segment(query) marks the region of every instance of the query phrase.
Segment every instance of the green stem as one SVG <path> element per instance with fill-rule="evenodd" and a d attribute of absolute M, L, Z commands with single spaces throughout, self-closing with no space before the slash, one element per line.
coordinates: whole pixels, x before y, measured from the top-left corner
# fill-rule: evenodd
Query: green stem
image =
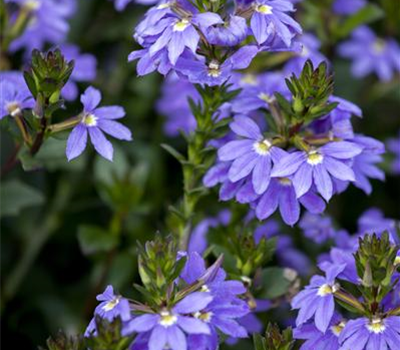
<path fill-rule="evenodd" d="M 27 6 L 22 6 L 17 18 L 13 24 L 13 25 L 8 31 L 5 27 L 1 29 L 5 31 L 5 36 L 1 43 L 2 51 L 6 52 L 10 44 L 14 39 L 19 37 L 25 30 L 25 29 L 28 24 L 31 17 L 32 9 Z M 6 13 L 5 9 L 4 10 Z"/>
<path fill-rule="evenodd" d="M 47 128 L 47 132 L 53 134 L 66 130 L 70 129 L 76 126 L 82 119 L 80 116 L 76 116 L 78 117 L 73 117 L 69 119 L 59 123 L 53 124 L 48 127 Z"/>
<path fill-rule="evenodd" d="M 394 309 L 389 311 L 388 314 L 389 315 L 396 316 L 400 316 L 400 306 Z"/>
<path fill-rule="evenodd" d="M 188 245 L 190 234 L 192 230 L 193 218 L 196 210 L 196 206 L 203 193 L 200 191 L 196 191 L 200 186 L 201 177 L 203 176 L 206 168 L 204 163 L 208 154 L 204 151 L 208 141 L 211 139 L 214 125 L 213 116 L 223 102 L 223 92 L 217 88 L 205 88 L 202 95 L 203 99 L 203 105 L 199 115 L 195 115 L 197 123 L 196 129 L 189 137 L 188 143 L 187 160 L 183 164 L 183 186 L 184 190 L 182 202 L 182 216 L 179 228 L 179 236 L 181 249 L 186 249 Z"/>
<path fill-rule="evenodd" d="M 340 289 L 334 293 L 335 298 L 336 298 L 347 304 L 352 307 L 358 310 L 363 314 L 365 313 L 365 310 L 363 306 L 358 300 L 341 288 L 342 289 Z"/>
<path fill-rule="evenodd" d="M 59 183 L 52 202 L 47 208 L 48 212 L 43 224 L 33 229 L 29 236 L 20 259 L 3 284 L 2 303 L 2 308 L 10 300 L 14 297 L 20 285 L 25 278 L 28 272 L 33 265 L 39 253 L 52 234 L 54 234 L 60 226 L 61 222 L 62 213 L 68 205 L 74 186 L 70 179 L 62 178 Z"/>
<path fill-rule="evenodd" d="M 30 146 L 32 144 L 32 140 L 31 136 L 27 130 L 23 117 L 21 114 L 17 114 L 14 119 L 20 131 L 24 141 L 26 145 Z"/>

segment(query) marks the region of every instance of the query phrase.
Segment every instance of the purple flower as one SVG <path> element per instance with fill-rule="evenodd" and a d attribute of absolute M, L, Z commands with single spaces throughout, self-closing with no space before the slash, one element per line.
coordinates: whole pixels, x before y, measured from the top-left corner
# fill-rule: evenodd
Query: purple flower
<path fill-rule="evenodd" d="M 340 345 L 339 350 L 362 350 L 366 349 L 387 350 L 394 350 L 399 348 L 400 340 L 400 316 L 389 316 L 385 318 L 373 317 L 370 319 L 364 317 L 348 321 L 339 338 Z"/>
<path fill-rule="evenodd" d="M 346 323 L 340 316 L 335 314 L 331 321 L 330 325 L 326 332 L 322 332 L 318 329 L 312 323 L 303 325 L 293 330 L 293 337 L 296 339 L 306 340 L 300 348 L 300 350 L 339 350 L 339 337 Z"/>
<path fill-rule="evenodd" d="M 119 11 L 123 11 L 130 2 L 133 2 L 133 0 L 114 0 L 114 4 L 116 9 Z"/>
<path fill-rule="evenodd" d="M 285 177 L 293 175 L 293 184 L 298 198 L 309 191 L 314 182 L 317 190 L 327 202 L 333 195 L 333 186 L 331 177 L 344 181 L 354 181 L 355 177 L 354 173 L 350 166 L 343 161 L 350 160 L 362 152 L 362 148 L 355 143 L 344 141 L 338 142 L 331 142 L 319 148 L 313 149 L 308 152 L 302 151 L 296 151 L 283 158 L 275 165 L 271 175 L 273 177 Z"/>
<path fill-rule="evenodd" d="M 216 13 L 204 13 L 195 14 L 190 18 L 181 18 L 175 15 L 168 17 L 162 19 L 151 28 L 151 33 L 161 33 L 157 40 L 150 46 L 149 51 L 150 55 L 152 56 L 165 48 L 168 52 L 168 57 L 172 65 L 175 65 L 178 59 L 183 53 L 186 47 L 195 55 L 200 38 L 196 28 L 206 29 L 210 26 L 218 23 L 222 23 L 222 19 Z"/>
<path fill-rule="evenodd" d="M 35 48 L 41 50 L 46 43 L 57 44 L 63 42 L 65 39 L 69 30 L 69 26 L 67 19 L 75 12 L 76 6 L 75 0 L 38 0 L 34 1 L 26 0 L 13 0 L 7 2 L 13 2 L 17 3 L 26 10 L 30 12 L 31 18 L 23 34 L 12 42 L 10 46 L 10 51 L 13 52 L 23 48 L 29 53 Z"/>
<path fill-rule="evenodd" d="M 207 39 L 209 43 L 214 45 L 221 46 L 234 46 L 238 45 L 247 37 L 248 29 L 245 18 L 238 16 L 230 15 L 227 20 L 222 23 L 217 24 L 208 28 L 205 33 Z"/>
<path fill-rule="evenodd" d="M 362 9 L 366 4 L 366 0 L 335 0 L 333 4 L 333 10 L 336 14 L 343 15 L 350 15 L 355 13 Z"/>
<path fill-rule="evenodd" d="M 163 310 L 159 313 L 140 315 L 129 321 L 124 330 L 124 334 L 128 334 L 133 332 L 140 333 L 148 333 L 149 337 L 148 344 L 148 350 L 161 350 L 168 346 L 172 348 L 187 350 L 187 339 L 185 334 L 210 334 L 210 328 L 206 323 L 199 319 L 194 317 L 186 316 L 188 314 L 193 314 L 202 310 L 212 301 L 212 297 L 209 293 L 201 292 L 195 292 L 187 296 L 179 302 L 171 309 L 167 309 Z"/>
<path fill-rule="evenodd" d="M 287 47 L 290 47 L 292 39 L 296 34 L 300 34 L 302 30 L 299 24 L 285 13 L 294 11 L 293 5 L 289 1 L 258 0 L 252 3 L 254 10 L 251 20 L 251 29 L 258 44 L 262 44 L 272 37 L 277 36 L 284 42 Z"/>
<path fill-rule="evenodd" d="M 236 182 L 250 175 L 252 176 L 252 184 L 256 193 L 261 195 L 269 186 L 272 163 L 282 156 L 283 151 L 277 147 L 273 146 L 271 141 L 262 135 L 260 128 L 253 120 L 245 116 L 236 116 L 230 127 L 235 134 L 243 138 L 243 139 L 231 141 L 218 150 L 218 156 L 221 161 L 232 161 L 228 175 L 230 181 Z"/>
<path fill-rule="evenodd" d="M 222 63 L 216 60 L 212 60 L 209 62 L 198 60 L 194 57 L 183 57 L 178 60 L 176 67 L 177 71 L 185 75 L 191 83 L 205 84 L 211 86 L 223 85 L 232 75 L 232 70 L 237 69 L 244 69 L 248 67 L 260 49 L 253 45 L 249 45 L 241 48 Z"/>
<path fill-rule="evenodd" d="M 130 141 L 132 138 L 131 132 L 124 126 L 115 120 L 123 117 L 125 114 L 124 108 L 117 106 L 97 107 L 101 100 L 101 95 L 100 91 L 92 87 L 88 87 L 83 95 L 81 95 L 81 101 L 84 107 L 79 124 L 75 126 L 69 136 L 67 143 L 66 155 L 69 161 L 77 157 L 83 152 L 86 147 L 88 132 L 93 145 L 98 153 L 105 158 L 111 161 L 113 158 L 113 149 L 112 145 L 106 138 L 103 133 L 104 132 L 118 139 Z"/>
<path fill-rule="evenodd" d="M 269 220 L 258 226 L 254 232 L 254 241 L 258 244 L 263 237 L 270 238 L 274 237 L 277 239 L 276 250 L 276 256 L 281 266 L 288 267 L 296 271 L 303 276 L 307 276 L 311 268 L 311 262 L 307 255 L 295 247 L 293 239 L 290 235 L 281 234 L 278 222 L 274 220 Z"/>
<path fill-rule="evenodd" d="M 379 235 L 383 233 L 384 231 L 388 231 L 392 239 L 396 241 L 398 226 L 399 228 L 399 222 L 393 219 L 385 217 L 382 211 L 376 208 L 371 208 L 362 214 L 358 221 L 358 231 L 360 235 L 371 234 L 375 233 Z"/>
<path fill-rule="evenodd" d="M 161 75 L 167 75 L 173 67 L 169 60 L 168 56 L 168 52 L 164 50 L 159 52 L 154 55 L 150 55 L 149 49 L 137 50 L 130 53 L 128 57 L 129 63 L 138 59 L 137 68 L 136 66 L 138 76 L 143 76 L 151 73 L 157 70 Z"/>
<path fill-rule="evenodd" d="M 364 77 L 371 73 L 375 72 L 381 81 L 387 81 L 391 79 L 396 72 L 400 72 L 400 61 L 398 58 L 400 55 L 400 48 L 397 42 L 393 39 L 388 39 L 386 40 L 376 37 L 375 33 L 366 26 L 361 26 L 353 32 L 352 39 L 339 45 L 339 54 L 343 57 L 349 58 L 353 60 L 351 71 L 354 76 L 359 78 Z"/>
<path fill-rule="evenodd" d="M 385 173 L 375 165 L 383 161 L 381 154 L 385 152 L 384 144 L 379 141 L 369 137 L 358 135 L 353 138 L 353 140 L 363 147 L 363 152 L 354 158 L 352 168 L 355 175 L 355 180 L 354 185 L 362 190 L 367 194 L 371 194 L 372 190 L 372 187 L 368 178 L 378 179 L 384 182 L 385 178 Z"/>
<path fill-rule="evenodd" d="M 231 213 L 227 210 L 224 210 L 219 213 L 217 217 L 213 218 L 207 218 L 203 220 L 198 224 L 196 226 L 190 236 L 190 239 L 188 247 L 188 253 L 197 252 L 198 254 L 202 254 L 207 248 L 208 244 L 207 240 L 207 236 L 210 229 L 216 227 L 220 225 L 226 226 L 230 221 L 231 217 Z"/>
<path fill-rule="evenodd" d="M 34 108 L 35 102 L 31 94 L 26 85 L 21 73 L 14 71 L 10 71 L 8 72 L 0 72 L 0 119 L 4 118 L 4 117 L 9 115 L 13 117 L 22 114 L 23 109 Z"/>
<path fill-rule="evenodd" d="M 95 56 L 88 54 L 81 54 L 78 46 L 70 44 L 64 44 L 59 47 L 62 53 L 67 61 L 74 60 L 74 68 L 70 77 L 70 78 L 62 90 L 62 95 L 65 99 L 70 101 L 76 99 L 78 95 L 78 91 L 77 82 L 89 82 L 93 81 L 96 77 L 96 68 L 97 62 Z"/>
<path fill-rule="evenodd" d="M 394 174 L 400 174 L 400 131 L 399 134 L 397 138 L 389 139 L 387 142 L 387 146 L 388 150 L 394 154 L 395 158 L 391 166 L 391 168 Z"/>
<path fill-rule="evenodd" d="M 313 35 L 308 33 L 304 33 L 299 39 L 302 47 L 301 52 L 297 54 L 287 62 L 283 70 L 289 75 L 293 74 L 300 75 L 304 65 L 307 60 L 311 60 L 314 66 L 317 67 L 321 63 L 327 60 L 324 55 L 319 52 L 320 47 L 320 43 L 318 39 Z"/>
<path fill-rule="evenodd" d="M 300 309 L 296 321 L 296 326 L 299 326 L 305 323 L 314 316 L 315 327 L 322 332 L 325 333 L 328 328 L 334 313 L 334 297 L 333 295 L 339 288 L 334 279 L 342 272 L 346 265 L 336 265 L 326 271 L 326 277 L 318 276 L 314 276 L 311 278 L 310 285 L 306 286 L 304 290 L 298 293 L 292 300 L 292 309 Z"/>
<path fill-rule="evenodd" d="M 335 266 L 342 265 L 346 265 L 342 272 L 338 276 L 338 278 L 348 281 L 354 284 L 359 284 L 359 278 L 357 273 L 355 260 L 353 255 L 359 246 L 356 244 L 353 249 L 347 250 L 336 248 L 332 248 L 329 255 L 328 260 L 320 262 L 319 266 L 322 270 L 326 270 Z"/>
<path fill-rule="evenodd" d="M 331 96 L 328 101 L 332 103 L 334 102 L 338 103 L 338 106 L 326 116 L 318 119 L 311 124 L 311 126 L 315 133 L 332 133 L 336 137 L 344 139 L 354 139 L 354 134 L 353 127 L 351 121 L 352 116 L 362 117 L 362 112 L 360 108 L 351 102 L 339 97 L 335 96 Z"/>
<path fill-rule="evenodd" d="M 312 213 L 320 213 L 324 211 L 326 206 L 323 200 L 317 195 L 311 191 L 304 194 L 298 199 L 296 195 L 292 180 L 286 177 L 280 178 L 272 178 L 266 191 L 260 198 L 255 208 L 256 215 L 258 219 L 263 220 L 267 219 L 271 215 L 279 208 L 280 213 L 284 222 L 292 227 L 299 219 L 300 215 L 300 203 Z"/>
<path fill-rule="evenodd" d="M 274 100 L 274 93 L 279 92 L 284 95 L 289 94 L 285 84 L 284 75 L 280 72 L 270 72 L 256 76 L 248 75 L 243 76 L 239 82 L 239 86 L 243 89 L 240 93 L 232 102 L 232 108 L 235 113 L 245 113 L 263 108 L 269 108 L 269 104 Z"/>
<path fill-rule="evenodd" d="M 226 281 L 226 273 L 220 268 L 215 277 L 202 286 L 201 291 L 212 293 L 213 299 L 201 312 L 194 313 L 195 318 L 202 320 L 208 324 L 212 333 L 208 335 L 191 335 L 189 338 L 190 349 L 215 349 L 218 344 L 218 336 L 217 329 L 226 335 L 237 338 L 242 338 L 247 336 L 246 330 L 238 323 L 236 319 L 243 317 L 249 313 L 249 308 L 246 302 L 238 298 L 237 295 L 245 293 L 246 289 L 240 281 Z M 194 282 L 204 275 L 206 271 L 204 261 L 198 253 L 191 252 L 186 265 L 180 276 L 189 284 Z"/>
<path fill-rule="evenodd" d="M 198 253 L 193 252 L 188 255 L 187 261 L 180 278 L 189 285 L 208 275 L 207 283 L 200 287 L 200 291 L 190 294 L 169 309 L 165 308 L 157 313 L 151 313 L 138 316 L 129 322 L 124 330 L 125 335 L 134 332 L 139 333 L 138 344 L 135 338 L 133 349 L 141 349 L 141 345 L 147 342 L 149 350 L 160 350 L 169 347 L 173 349 L 182 349 L 215 350 L 220 341 L 217 329 L 227 335 L 239 337 L 247 336 L 245 329 L 237 323 L 236 319 L 248 314 L 249 310 L 246 302 L 236 297 L 247 290 L 240 281 L 227 281 L 225 272 L 220 268 L 212 273 L 206 269 L 204 260 Z"/>
<path fill-rule="evenodd" d="M 157 102 L 157 111 L 166 118 L 164 126 L 164 132 L 169 136 L 178 136 L 181 130 L 188 134 L 196 128 L 196 121 L 191 111 L 188 99 L 191 98 L 196 103 L 200 103 L 200 95 L 191 83 L 185 80 L 180 78 L 174 74 L 170 74 L 165 80 L 162 87 L 162 93 L 161 97 Z"/>
<path fill-rule="evenodd" d="M 324 243 L 326 240 L 331 239 L 335 236 L 335 230 L 333 227 L 332 219 L 328 216 L 316 215 L 309 213 L 305 213 L 305 214 L 299 224 L 299 225 L 303 231 L 305 236 L 311 239 L 315 242 L 319 244 Z"/>
<path fill-rule="evenodd" d="M 100 316 L 100 317 L 109 321 L 113 321 L 115 318 L 120 317 L 122 321 L 127 321 L 131 319 L 131 311 L 129 303 L 126 299 L 119 295 L 115 295 L 113 288 L 110 284 L 103 293 L 98 295 L 96 298 L 100 303 L 96 308 L 94 314 Z M 96 332 L 95 317 L 90 322 L 85 332 L 85 336 L 89 336 Z"/>

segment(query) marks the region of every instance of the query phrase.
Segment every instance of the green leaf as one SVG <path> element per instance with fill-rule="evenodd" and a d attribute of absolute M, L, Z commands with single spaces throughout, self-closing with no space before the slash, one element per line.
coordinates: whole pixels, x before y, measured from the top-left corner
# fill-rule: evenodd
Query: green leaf
<path fill-rule="evenodd" d="M 78 238 L 81 249 L 84 254 L 88 255 L 100 252 L 105 252 L 109 251 L 115 247 L 118 243 L 118 237 L 112 235 L 107 231 L 95 226 L 87 225 L 83 225 L 79 227 L 78 234 Z"/>
<path fill-rule="evenodd" d="M 266 350 L 265 343 L 264 339 L 263 338 L 260 334 L 256 333 L 253 335 L 254 349 L 257 350 Z"/>
<path fill-rule="evenodd" d="M 338 28 L 336 34 L 338 39 L 343 38 L 348 36 L 354 29 L 363 24 L 366 24 L 372 22 L 381 18 L 384 16 L 384 12 L 381 8 L 374 4 L 368 4 L 355 14 L 347 18 Z"/>
<path fill-rule="evenodd" d="M 167 144 L 161 144 L 161 147 L 164 149 L 176 159 L 180 162 L 184 162 L 186 159 L 183 155 L 174 148 L 171 146 Z"/>
<path fill-rule="evenodd" d="M 289 286 L 290 288 L 291 282 L 285 276 L 285 269 L 277 267 L 272 267 L 263 269 L 261 278 L 263 283 L 263 289 L 261 293 L 258 297 L 271 299 L 279 297 L 287 293 Z"/>
<path fill-rule="evenodd" d="M 1 210 L 0 217 L 7 216 L 18 215 L 21 210 L 25 208 L 33 206 L 37 206 L 43 204 L 45 200 L 43 194 L 36 189 L 18 180 L 10 180 L 1 184 L 0 192 L 1 202 Z"/>

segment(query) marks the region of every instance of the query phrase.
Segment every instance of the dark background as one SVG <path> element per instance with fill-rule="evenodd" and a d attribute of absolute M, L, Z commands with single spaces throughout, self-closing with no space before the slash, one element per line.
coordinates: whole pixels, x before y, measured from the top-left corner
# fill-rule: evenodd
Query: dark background
<path fill-rule="evenodd" d="M 125 12 L 116 12 L 111 1 L 95 1 L 81 0 L 76 15 L 71 21 L 69 41 L 78 44 L 82 51 L 94 54 L 98 61 L 98 76 L 93 84 L 103 92 L 103 105 L 119 104 L 127 110 L 127 117 L 122 121 L 133 131 L 134 141 L 130 143 L 115 141 L 116 161 L 112 165 L 89 150 L 80 159 L 68 164 L 62 148 L 50 147 L 49 154 L 45 154 L 47 169 L 24 173 L 18 165 L 4 180 L 16 179 L 34 188 L 35 194 L 21 192 L 33 202 L 16 214 L 1 216 L 1 300 L 2 342 L 6 349 L 35 349 L 38 344 L 44 345 L 46 338 L 61 328 L 69 332 L 83 331 L 91 317 L 95 303 L 95 296 L 109 283 L 128 297 L 136 296 L 131 284 L 137 282 L 135 242 L 148 240 L 159 230 L 166 233 L 165 218 L 168 206 L 176 201 L 181 194 L 181 168 L 159 145 L 165 141 L 184 151 L 184 143 L 181 138 L 169 139 L 162 132 L 163 118 L 155 112 L 154 104 L 158 97 L 163 78 L 156 74 L 140 78 L 136 78 L 135 65 L 127 62 L 127 55 L 136 47 L 132 37 L 134 27 L 146 9 L 140 5 L 130 5 Z M 356 81 L 349 72 L 350 63 L 331 55 L 336 84 L 335 94 L 359 105 L 365 114 L 362 119 L 353 119 L 357 131 L 383 141 L 398 134 L 400 127 L 399 103 L 400 91 L 398 80 L 388 84 L 380 84 L 374 76 Z M 399 178 L 388 174 L 386 182 L 373 181 L 374 192 L 369 196 L 354 187 L 333 199 L 328 208 L 328 213 L 333 216 L 338 226 L 355 232 L 358 217 L 369 207 L 380 207 L 388 217 L 400 218 L 400 199 Z M 115 232 L 115 241 L 106 238 L 89 252 L 79 238 L 84 230 L 93 230 L 93 225 L 106 233 Z M 5 162 L 14 149 L 12 139 L 1 129 L 1 164 Z M 222 207 L 215 193 L 199 206 L 207 214 L 216 214 Z M 68 112 L 59 113 L 60 119 L 80 111 L 80 103 L 68 103 Z M 377 32 L 386 33 L 385 18 L 372 25 Z M 20 55 L 10 57 L 14 70 L 22 67 Z M 13 202 L 15 198 L 2 198 L 2 207 Z M 382 167 L 388 169 L 391 158 L 388 154 Z M 81 92 L 87 86 L 82 83 Z"/>

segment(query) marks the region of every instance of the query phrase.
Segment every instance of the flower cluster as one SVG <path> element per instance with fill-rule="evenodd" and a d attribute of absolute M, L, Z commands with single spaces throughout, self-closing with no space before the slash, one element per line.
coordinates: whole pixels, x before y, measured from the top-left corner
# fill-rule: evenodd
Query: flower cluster
<path fill-rule="evenodd" d="M 178 279 L 172 282 L 181 292 L 174 292 L 175 296 L 163 296 L 166 300 L 161 303 L 150 307 L 134 301 L 130 302 L 121 296 L 114 294 L 112 287 L 107 287 L 106 291 L 96 298 L 101 302 L 95 310 L 95 314 L 110 321 L 118 317 L 123 321 L 122 333 L 126 335 L 137 334 L 130 348 L 134 350 L 139 349 L 159 350 L 166 348 L 201 350 L 214 350 L 218 348 L 220 333 L 232 337 L 238 338 L 247 337 L 247 331 L 235 320 L 248 314 L 249 310 L 246 302 L 239 298 L 246 290 L 241 282 L 226 279 L 226 275 L 218 264 L 206 269 L 204 259 L 198 254 L 193 252 L 188 255 L 180 254 L 177 263 L 182 259 L 187 259 Z M 88 337 L 97 331 L 94 317 L 85 333 Z"/>
<path fill-rule="evenodd" d="M 209 170 L 204 179 L 204 183 L 208 188 L 221 183 L 220 198 L 226 200 L 234 198 L 241 203 L 248 203 L 255 209 L 257 217 L 262 220 L 267 218 L 279 208 L 282 218 L 287 224 L 292 225 L 298 221 L 300 213 L 300 204 L 312 213 L 321 213 L 326 208 L 322 198 L 328 202 L 333 194 L 343 191 L 350 181 L 370 194 L 371 188 L 368 177 L 383 179 L 384 175 L 374 164 L 380 161 L 384 146 L 374 139 L 354 135 L 348 122 L 354 108 L 349 109 L 346 101 L 340 100 L 339 106 L 328 115 L 310 125 L 307 132 L 314 130 L 316 136 L 324 133 L 337 136 L 326 140 L 325 144 L 307 147 L 307 149 L 295 149 L 284 150 L 277 135 L 262 132 L 260 126 L 248 115 L 236 115 L 230 126 L 235 138 L 224 143 L 218 150 L 218 163 Z M 347 133 L 350 137 L 342 137 Z M 347 129 L 339 128 L 344 125 Z"/>
<path fill-rule="evenodd" d="M 293 299 L 292 308 L 299 309 L 294 334 L 294 338 L 306 340 L 300 350 L 318 349 L 323 343 L 326 348 L 334 350 L 357 349 L 397 349 L 400 339 L 400 316 L 398 316 L 399 299 L 398 295 L 399 287 L 398 280 L 399 274 L 396 268 L 399 262 L 400 252 L 399 247 L 395 245 L 395 228 L 396 223 L 392 220 L 383 218 L 382 213 L 373 208 L 360 217 L 358 234 L 351 236 L 343 231 L 337 239 L 337 247 L 332 248 L 328 256 L 321 256 L 319 268 L 326 273 L 324 277 L 319 275 L 312 277 L 310 284 Z M 341 305 L 357 314 L 358 318 L 348 320 L 340 314 L 336 306 Z M 342 285 L 341 281 L 356 285 L 363 295 L 361 298 L 348 292 Z M 376 271 L 378 265 L 385 269 L 384 275 L 379 275 Z M 370 293 L 371 289 L 376 292 Z"/>
<path fill-rule="evenodd" d="M 191 2 L 185 0 L 175 1 L 166 0 L 151 8 L 147 13 L 145 18 L 136 28 L 135 39 L 143 48 L 130 54 L 129 61 L 138 60 L 137 69 L 139 75 L 144 75 L 156 70 L 165 75 L 173 70 L 193 83 L 204 84 L 212 86 L 221 85 L 231 77 L 233 70 L 246 68 L 259 51 L 273 51 L 290 50 L 296 35 L 301 33 L 301 27 L 287 14 L 294 11 L 293 5 L 286 1 L 262 0 L 241 2 L 237 2 L 233 12 L 226 13 L 210 4 L 209 8 L 205 5 L 194 6 Z"/>

